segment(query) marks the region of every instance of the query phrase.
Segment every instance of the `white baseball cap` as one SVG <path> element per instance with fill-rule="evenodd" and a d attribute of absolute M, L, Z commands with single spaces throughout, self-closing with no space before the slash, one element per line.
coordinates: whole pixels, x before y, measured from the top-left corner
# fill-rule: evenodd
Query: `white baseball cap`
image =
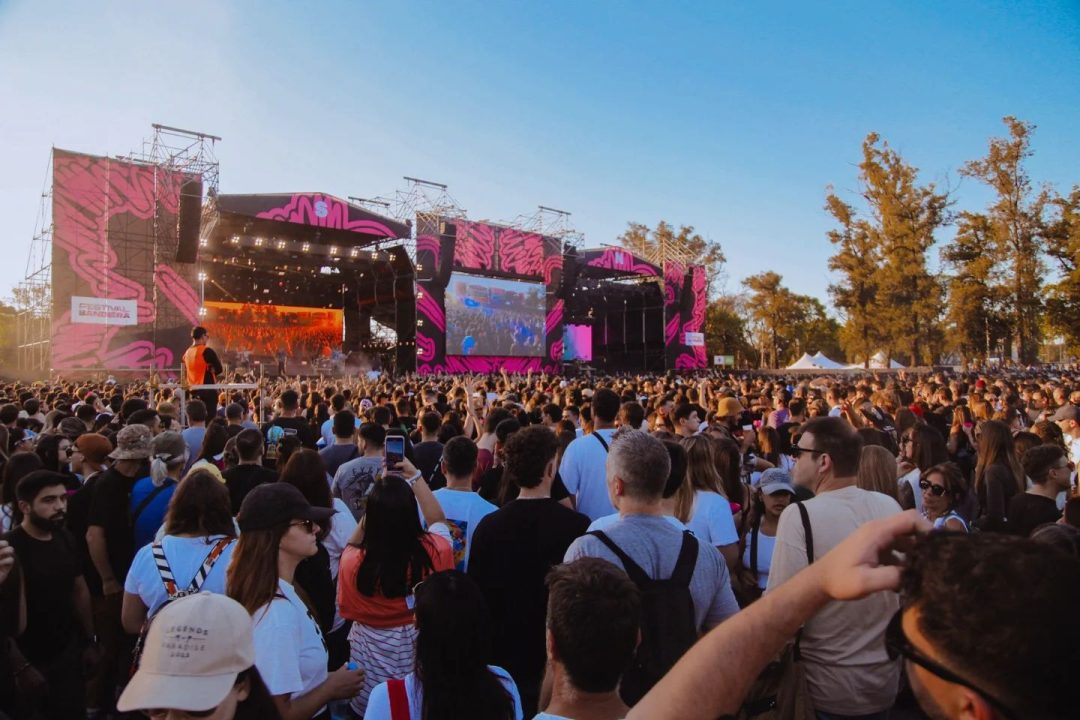
<path fill-rule="evenodd" d="M 174 600 L 160 610 L 153 619 L 148 630 L 138 668 L 117 702 L 117 709 L 122 712 L 159 708 L 197 712 L 212 709 L 220 705 L 236 682 L 239 673 L 252 667 L 255 660 L 252 619 L 243 606 L 225 595 L 202 592 Z"/>

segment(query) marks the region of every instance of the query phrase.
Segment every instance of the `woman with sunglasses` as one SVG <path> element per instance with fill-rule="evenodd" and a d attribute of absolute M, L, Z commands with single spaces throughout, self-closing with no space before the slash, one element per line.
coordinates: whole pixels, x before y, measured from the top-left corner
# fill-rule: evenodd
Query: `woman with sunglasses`
<path fill-rule="evenodd" d="M 192 717 L 207 720 L 280 720 L 281 716 L 256 666 L 251 617 L 240 604 L 222 594 L 199 593 L 175 600 L 163 609 L 149 627 L 138 669 L 117 701 L 117 709 L 122 713 L 140 712 L 153 720 L 187 720 Z M 198 652 L 177 653 L 177 647 L 198 642 Z M 176 632 L 175 628 L 190 628 L 187 637 Z"/>
<path fill-rule="evenodd" d="M 922 514 L 932 523 L 935 530 L 968 531 L 967 524 L 957 509 L 966 492 L 961 471 L 953 462 L 946 462 L 931 467 L 922 473 L 918 483 L 921 492 Z"/>
<path fill-rule="evenodd" d="M 406 698 L 410 718 L 483 718 L 493 720 L 520 720 L 523 714 L 519 693 L 513 680 L 504 669 L 486 664 L 491 645 L 488 609 L 479 587 L 464 573 L 451 569 L 433 574 L 414 589 L 417 634 L 415 669 L 403 678 L 381 683 L 372 691 L 364 716 L 365 720 L 390 720 L 398 718 L 391 710 L 391 694 Z"/>
<path fill-rule="evenodd" d="M 241 532 L 227 574 L 227 593 L 247 609 L 254 621 L 255 662 L 284 720 L 305 720 L 330 718 L 326 706 L 329 701 L 353 697 L 363 685 L 363 672 L 342 667 L 332 673 L 327 670 L 328 652 L 321 630 L 311 610 L 294 588 L 296 568 L 300 561 L 317 553 L 316 536 L 321 527 L 334 513 L 334 509 L 313 507 L 294 485 L 279 482 L 259 485 L 244 498 L 237 519 Z"/>
<path fill-rule="evenodd" d="M 374 483 L 368 498 L 363 522 L 358 525 L 341 557 L 338 581 L 338 603 L 342 617 L 353 622 L 349 635 L 350 659 L 365 671 L 364 687 L 350 704 L 356 715 L 364 715 L 371 692 L 379 682 L 403 677 L 413 670 L 417 632 L 413 610 L 415 603 L 413 589 L 432 573 L 455 567 L 450 533 L 443 511 L 419 471 L 406 459 Z M 418 504 L 428 530 L 422 526 L 417 511 Z"/>
<path fill-rule="evenodd" d="M 918 484 L 922 474 L 931 467 L 947 462 L 949 458 L 945 440 L 938 431 L 926 423 L 918 422 L 902 434 L 900 442 L 900 454 L 897 459 L 898 469 L 898 497 L 902 508 L 923 511 L 922 498 Z"/>

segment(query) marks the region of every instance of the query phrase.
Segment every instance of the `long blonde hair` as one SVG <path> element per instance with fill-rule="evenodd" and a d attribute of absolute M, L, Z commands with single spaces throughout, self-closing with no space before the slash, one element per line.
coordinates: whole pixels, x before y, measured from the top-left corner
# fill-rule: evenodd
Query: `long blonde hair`
<path fill-rule="evenodd" d="M 680 443 L 687 452 L 687 470 L 684 480 L 675 495 L 675 516 L 684 523 L 689 521 L 693 510 L 696 491 L 701 490 L 714 492 L 722 495 L 720 474 L 717 469 L 714 441 L 706 435 L 697 435 L 681 439 Z"/>
<path fill-rule="evenodd" d="M 872 445 L 862 447 L 857 475 L 857 486 L 862 489 L 881 493 L 898 500 L 898 483 L 896 459 L 885 447 Z"/>

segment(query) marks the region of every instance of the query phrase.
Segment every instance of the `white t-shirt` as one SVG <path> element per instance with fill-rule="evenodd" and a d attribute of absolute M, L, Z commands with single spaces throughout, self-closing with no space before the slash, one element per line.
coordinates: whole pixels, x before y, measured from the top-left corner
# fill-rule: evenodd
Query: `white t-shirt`
<path fill-rule="evenodd" d="M 217 542 L 225 536 L 199 537 L 190 538 L 166 535 L 160 541 L 178 589 L 182 591 L 187 590 L 193 578 Z M 139 596 L 148 609 L 148 616 L 152 616 L 169 598 L 154 558 L 151 544 L 147 544 L 137 551 L 125 580 L 124 587 L 126 592 Z M 222 552 L 201 587 L 201 591 L 225 594 L 226 573 L 236 544 L 234 540 Z"/>
<path fill-rule="evenodd" d="M 563 455 L 559 470 L 560 476 L 568 492 L 576 497 L 576 505 L 577 511 L 588 516 L 592 520 L 611 514 L 615 511 L 608 494 L 606 478 L 606 464 L 608 452 L 598 438 L 585 435 L 574 440 L 568 445 Z M 599 429 L 593 432 L 602 438 L 609 447 L 616 429 Z"/>
<path fill-rule="evenodd" d="M 332 519 L 332 528 L 322 543 L 328 552 L 332 577 L 337 579 L 340 557 L 357 525 L 357 523 L 347 505 L 339 498 L 333 498 L 333 507 L 336 512 Z"/>
<path fill-rule="evenodd" d="M 364 716 L 364 720 L 390 720 L 391 712 L 387 682 L 379 684 L 372 690 Z M 412 672 L 404 678 L 405 691 L 407 696 L 410 717 L 415 718 L 421 717 L 422 705 L 423 700 L 422 687 Z M 502 683 L 513 699 L 514 711 L 513 717 L 517 720 L 523 719 L 523 712 L 519 693 L 515 683 L 508 673 L 500 667 L 488 665 L 489 669 Z"/>
<path fill-rule="evenodd" d="M 290 583 L 279 578 L 278 586 L 281 597 L 275 597 L 269 604 L 258 609 L 253 615 L 254 629 L 255 664 L 271 695 L 289 695 L 293 697 L 306 694 L 326 680 L 328 655 L 324 640 L 316 622 Z"/>
<path fill-rule="evenodd" d="M 919 482 L 921 475 L 921 471 L 916 467 L 898 479 L 898 489 L 906 483 L 911 487 L 913 493 L 915 505 L 915 509 L 922 513 L 923 511 L 923 502 L 922 491 L 919 486 Z"/>
<path fill-rule="evenodd" d="M 587 532 L 600 531 L 605 530 L 621 519 L 619 512 L 596 519 L 587 527 Z M 673 524 L 672 525 L 681 531 L 687 530 L 689 528 L 674 516 L 666 515 L 663 517 Z"/>
<path fill-rule="evenodd" d="M 714 546 L 719 547 L 739 542 L 730 503 L 726 498 L 718 493 L 697 489 L 691 516 L 687 526 L 697 538 Z"/>
<path fill-rule="evenodd" d="M 757 569 L 751 567 L 751 541 L 752 531 L 746 535 L 746 546 L 742 561 L 744 567 L 756 571 L 757 583 L 760 589 L 766 590 L 772 556 L 775 545 L 775 536 L 767 535 L 759 530 L 757 537 Z"/>
<path fill-rule="evenodd" d="M 467 571 L 469 552 L 474 531 L 481 519 L 498 509 L 497 507 L 473 491 L 460 491 L 447 488 L 442 488 L 435 491 L 433 495 L 442 508 L 452 537 L 451 542 L 456 570 Z"/>

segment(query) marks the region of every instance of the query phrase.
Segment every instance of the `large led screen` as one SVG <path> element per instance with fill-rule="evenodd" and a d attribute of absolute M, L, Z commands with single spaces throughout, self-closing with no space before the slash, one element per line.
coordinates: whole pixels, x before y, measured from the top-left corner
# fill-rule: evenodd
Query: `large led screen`
<path fill-rule="evenodd" d="M 207 328 L 211 336 L 210 345 L 224 351 L 249 352 L 256 356 L 276 356 L 281 349 L 297 361 L 309 361 L 322 356 L 327 356 L 342 343 L 344 318 L 342 310 L 265 304 L 256 304 L 206 301 L 207 315 L 200 323 Z"/>
<path fill-rule="evenodd" d="M 563 361 L 568 362 L 579 360 L 588 362 L 592 360 L 592 325 L 582 325 L 566 324 L 564 328 L 564 346 Z"/>
<path fill-rule="evenodd" d="M 445 293 L 447 355 L 532 357 L 544 355 L 546 301 L 544 284 L 486 277 L 459 273 L 452 273 Z"/>

